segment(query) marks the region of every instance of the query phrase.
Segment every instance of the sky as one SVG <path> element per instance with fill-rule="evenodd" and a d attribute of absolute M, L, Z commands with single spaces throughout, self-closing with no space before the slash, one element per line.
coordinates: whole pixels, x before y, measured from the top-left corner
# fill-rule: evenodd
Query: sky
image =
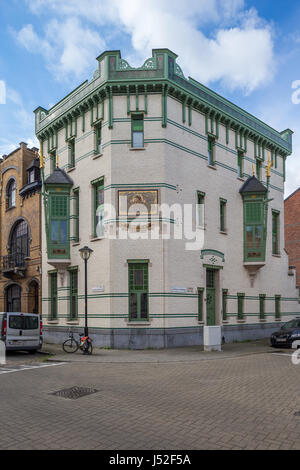
<path fill-rule="evenodd" d="M 9 153 L 23 141 L 30 146 L 38 146 L 34 133 L 34 109 L 39 106 L 48 108 L 52 106 L 86 79 L 90 79 L 97 66 L 96 57 L 105 50 L 121 50 L 122 57 L 133 66 L 141 66 L 151 55 L 152 48 L 169 48 L 179 56 L 177 60 L 186 77 L 191 76 L 270 125 L 279 131 L 289 128 L 293 130 L 293 153 L 287 160 L 287 176 L 285 188 L 285 197 L 300 187 L 300 0 L 184 0 L 75 0 L 0 0 L 0 155 Z"/>

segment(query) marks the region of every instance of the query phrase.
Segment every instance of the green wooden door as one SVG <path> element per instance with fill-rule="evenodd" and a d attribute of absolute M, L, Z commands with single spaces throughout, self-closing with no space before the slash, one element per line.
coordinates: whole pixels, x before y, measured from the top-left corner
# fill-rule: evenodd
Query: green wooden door
<path fill-rule="evenodd" d="M 129 318 L 131 321 L 148 320 L 148 264 L 144 263 L 133 263 L 129 265 Z"/>
<path fill-rule="evenodd" d="M 211 269 L 207 269 L 206 274 L 206 295 L 207 309 L 207 313 L 206 322 L 207 326 L 212 326 L 216 324 L 215 317 L 215 271 Z"/>

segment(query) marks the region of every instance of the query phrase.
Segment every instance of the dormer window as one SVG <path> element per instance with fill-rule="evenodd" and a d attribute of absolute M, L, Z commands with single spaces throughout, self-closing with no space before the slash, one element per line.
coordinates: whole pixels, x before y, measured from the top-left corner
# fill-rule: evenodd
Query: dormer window
<path fill-rule="evenodd" d="M 7 210 L 16 206 L 16 182 L 13 178 L 8 184 L 7 189 Z"/>

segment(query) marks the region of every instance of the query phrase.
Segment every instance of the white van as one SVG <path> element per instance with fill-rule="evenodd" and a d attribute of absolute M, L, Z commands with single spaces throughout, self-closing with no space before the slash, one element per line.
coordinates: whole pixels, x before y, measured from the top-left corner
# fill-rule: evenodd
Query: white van
<path fill-rule="evenodd" d="M 36 314 L 12 312 L 6 312 L 4 313 L 0 313 L 0 338 L 5 344 L 7 351 L 13 350 L 16 351 L 28 351 L 35 352 L 40 349 L 41 349 L 43 341 L 42 332 L 42 322 L 40 315 Z"/>

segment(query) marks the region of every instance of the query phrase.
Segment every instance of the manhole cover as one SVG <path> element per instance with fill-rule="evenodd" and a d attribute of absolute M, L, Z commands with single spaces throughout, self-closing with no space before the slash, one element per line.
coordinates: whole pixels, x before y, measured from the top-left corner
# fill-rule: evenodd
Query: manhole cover
<path fill-rule="evenodd" d="M 100 390 L 89 388 L 75 386 L 73 387 L 57 391 L 50 394 L 57 396 L 70 399 L 76 399 L 95 393 L 96 393 Z"/>
<path fill-rule="evenodd" d="M 294 413 L 294 416 L 300 416 L 300 411 L 298 411 Z"/>

